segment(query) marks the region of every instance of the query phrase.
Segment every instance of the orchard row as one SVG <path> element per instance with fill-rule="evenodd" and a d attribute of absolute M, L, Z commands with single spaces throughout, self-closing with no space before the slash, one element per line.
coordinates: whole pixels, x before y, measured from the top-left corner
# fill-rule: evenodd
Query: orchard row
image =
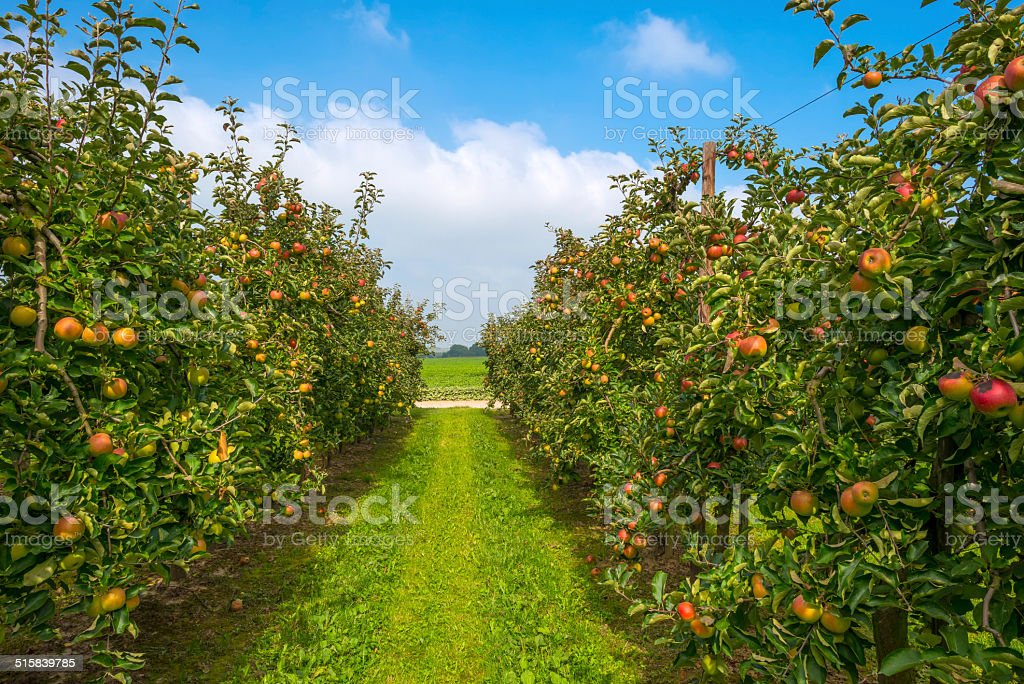
<path fill-rule="evenodd" d="M 796 151 L 781 147 L 773 130 L 742 119 L 729 128 L 717 162 L 748 175 L 742 205 L 709 195 L 700 207 L 680 199 L 704 159 L 681 133 L 651 146 L 660 160 L 656 174 L 619 177 L 623 206 L 589 241 L 558 230 L 555 251 L 536 265 L 535 306 L 490 323 L 485 334 L 491 391 L 527 425 L 533 442 L 559 469 L 582 460 L 596 477 L 612 560 L 603 577 L 632 598 L 645 624 L 678 644 L 679 654 L 711 680 L 737 675 L 744 681 L 824 682 L 830 673 L 846 672 L 857 682 L 874 667 L 886 682 L 1018 681 L 1024 671 L 1024 561 L 1020 544 L 1024 433 L 1024 346 L 1017 314 L 1024 304 L 1024 179 L 1021 168 L 1022 11 L 1003 2 L 955 2 L 964 14 L 945 46 L 915 45 L 890 55 L 846 39 L 864 15 L 837 16 L 839 3 L 807 0 L 787 7 L 820 20 L 830 36 L 815 51 L 816 62 L 832 51 L 842 60 L 838 84 L 880 90 L 846 114 L 861 122 L 852 133 L 828 145 Z M 881 85 L 917 79 L 934 86 L 915 97 L 888 102 Z M 689 572 L 670 577 L 659 569 L 667 554 L 686 562 Z M 871 299 L 870 315 L 843 315 L 840 305 Z M 679 500 L 704 502 L 695 516 L 672 515 Z M 826 302 L 809 296 L 823 287 L 842 296 Z M 754 498 L 750 517 L 738 504 Z M 965 72 L 984 81 L 973 90 Z"/>
<path fill-rule="evenodd" d="M 379 252 L 367 246 L 366 221 L 382 196 L 368 174 L 357 190 L 354 216 L 343 224 L 339 210 L 303 199 L 300 184 L 282 171 L 293 139 L 283 130 L 274 158 L 258 167 L 247 155 L 233 102 L 222 107 L 231 147 L 225 154 L 204 158 L 175 149 L 164 111 L 178 99 L 166 88 L 178 82 L 167 74 L 172 50 L 195 47 L 183 33 L 181 11 L 148 18 L 111 1 L 95 3 L 95 18 L 84 21 L 86 44 L 62 57 L 53 51 L 65 12 L 29 2 L 2 25 L 24 49 L 0 54 L 0 83 L 23 107 L 2 122 L 0 304 L 0 493 L 10 512 L 1 510 L 0 581 L 7 626 L 50 637 L 55 616 L 82 611 L 91 618 L 77 640 L 136 630 L 131 613 L 153 580 L 185 566 L 259 517 L 268 491 L 285 482 L 319 487 L 326 458 L 341 445 L 366 436 L 409 408 L 420 390 L 419 359 L 434 334 L 422 311 L 379 283 L 387 266 Z M 97 649 L 97 662 L 114 670 L 139 666 L 134 656 Z M 46 89 L 57 66 L 77 75 L 54 94 Z M 156 64 L 139 64 L 137 47 L 154 39 Z M 210 212 L 196 205 L 200 183 L 213 202 Z"/>

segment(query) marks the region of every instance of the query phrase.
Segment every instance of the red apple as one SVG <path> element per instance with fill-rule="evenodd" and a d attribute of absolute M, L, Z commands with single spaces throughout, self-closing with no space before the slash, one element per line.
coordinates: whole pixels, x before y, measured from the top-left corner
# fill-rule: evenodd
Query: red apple
<path fill-rule="evenodd" d="M 974 93 L 974 97 L 977 107 L 987 112 L 991 112 L 993 103 L 997 104 L 1001 99 L 994 91 L 1002 89 L 1007 89 L 1007 84 L 1003 75 L 993 75 L 981 82 L 976 88 Z"/>
<path fill-rule="evenodd" d="M 805 600 L 802 595 L 798 594 L 793 600 L 791 606 L 792 611 L 797 618 L 803 622 L 811 624 L 818 622 L 822 615 L 822 608 L 816 603 Z"/>
<path fill-rule="evenodd" d="M 850 287 L 852 291 L 859 292 L 869 292 L 874 289 L 877 285 L 874 281 L 858 272 L 852 275 L 850 281 Z"/>
<path fill-rule="evenodd" d="M 871 248 L 863 252 L 860 257 L 858 264 L 858 268 L 861 274 L 868 278 L 875 278 L 879 275 L 887 273 L 891 270 L 892 262 L 890 254 L 884 249 L 880 248 Z"/>
<path fill-rule="evenodd" d="M 759 359 L 765 356 L 767 349 L 767 344 L 765 338 L 759 335 L 755 335 L 750 337 L 745 338 L 738 343 L 738 350 L 740 355 L 747 359 Z"/>
<path fill-rule="evenodd" d="M 81 520 L 74 516 L 70 515 L 63 516 L 54 524 L 52 532 L 53 536 L 65 542 L 72 542 L 78 539 L 85 531 L 85 525 Z"/>
<path fill-rule="evenodd" d="M 894 201 L 898 204 L 905 204 L 910 201 L 915 187 L 910 183 L 902 183 L 895 187 L 895 192 L 899 193 L 899 198 Z"/>
<path fill-rule="evenodd" d="M 970 392 L 971 401 L 977 411 L 986 415 L 996 417 L 1003 417 L 1007 415 L 1012 407 L 1017 404 L 1017 397 L 1013 388 L 1009 383 L 998 378 L 991 378 L 975 385 Z"/>
<path fill-rule="evenodd" d="M 1004 73 L 1004 83 L 1009 90 L 1016 92 L 1024 90 L 1024 56 L 1016 58 L 1009 63 Z"/>
<path fill-rule="evenodd" d="M 793 511 L 799 515 L 806 517 L 813 514 L 817 506 L 817 498 L 813 493 L 805 490 L 796 490 L 791 495 L 789 506 Z"/>
<path fill-rule="evenodd" d="M 798 204 L 804 201 L 806 197 L 806 193 L 802 190 L 798 188 L 794 188 L 789 191 L 785 197 L 786 204 Z"/>
<path fill-rule="evenodd" d="M 97 457 L 112 453 L 114 449 L 112 440 L 109 434 L 105 433 L 95 433 L 89 440 L 89 447 L 90 455 Z"/>

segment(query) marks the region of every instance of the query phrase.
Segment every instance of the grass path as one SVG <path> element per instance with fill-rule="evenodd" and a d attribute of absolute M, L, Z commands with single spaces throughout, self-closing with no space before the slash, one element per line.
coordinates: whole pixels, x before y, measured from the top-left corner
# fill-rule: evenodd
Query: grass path
<path fill-rule="evenodd" d="M 480 609 L 485 588 L 480 566 L 481 545 L 473 515 L 479 506 L 478 489 L 472 459 L 466 458 L 473 428 L 472 414 L 464 411 L 429 412 L 427 422 L 444 427 L 435 440 L 436 461 L 431 466 L 421 504 L 416 511 L 420 519 L 415 531 L 415 542 L 407 549 L 403 559 L 402 580 L 395 599 L 380 667 L 370 681 L 417 681 L 409 678 L 416 672 L 426 678 L 419 681 L 439 681 L 440 677 L 458 672 L 461 680 L 480 680 L 486 658 L 483 640 L 486 623 Z"/>
<path fill-rule="evenodd" d="M 393 484 L 400 488 L 401 497 L 418 496 L 410 509 L 415 520 L 400 518 L 377 525 L 362 521 L 318 548 L 296 581 L 295 597 L 267 617 L 262 633 L 253 638 L 244 653 L 232 653 L 210 671 L 219 681 L 432 683 L 437 682 L 637 682 L 638 649 L 606 625 L 602 607 L 593 600 L 586 574 L 540 501 L 495 418 L 477 409 L 418 411 L 415 425 L 394 461 L 365 496 L 390 496 Z"/>

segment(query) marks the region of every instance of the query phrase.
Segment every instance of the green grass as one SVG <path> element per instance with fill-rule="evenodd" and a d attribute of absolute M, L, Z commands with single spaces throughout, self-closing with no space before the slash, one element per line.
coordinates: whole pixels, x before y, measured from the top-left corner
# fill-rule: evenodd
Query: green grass
<path fill-rule="evenodd" d="M 401 498 L 418 497 L 409 510 L 416 519 L 326 526 L 257 525 L 252 534 L 231 547 L 216 547 L 183 583 L 149 592 L 136 614 L 142 628 L 140 639 L 116 638 L 112 649 L 145 653 L 146 667 L 139 675 L 140 682 L 260 682 L 284 684 L 312 681 L 385 683 L 454 682 L 590 682 L 607 684 L 673 681 L 672 654 L 637 629 L 636 620 L 625 616 L 625 604 L 595 582 L 583 557 L 605 549 L 578 505 L 584 490 L 569 495 L 551 492 L 544 470 L 522 459 L 514 446 L 519 438 L 506 419 L 479 409 L 419 410 L 368 445 L 352 447 L 333 464 L 327 487 L 329 495 L 350 494 L 365 506 L 373 496 L 390 500 L 393 485 L 399 488 Z M 291 534 L 322 535 L 307 545 L 293 545 Z M 285 538 L 283 547 L 266 547 L 268 533 Z M 232 598 L 244 599 L 242 612 L 228 610 Z"/>
<path fill-rule="evenodd" d="M 339 537 L 316 548 L 291 579 L 290 599 L 267 613 L 245 647 L 209 653 L 203 670 L 218 681 L 247 682 L 548 682 L 636 682 L 642 674 L 640 650 L 607 624 L 615 607 L 601 602 L 573 547 L 575 541 L 549 513 L 495 418 L 480 410 L 452 409 L 415 412 L 415 426 L 394 460 L 366 495 L 390 496 L 392 484 L 399 485 L 402 497 L 419 496 L 411 510 L 416 520 L 376 525 L 360 521 Z M 371 538 L 406 542 L 357 545 L 352 540 Z"/>
<path fill-rule="evenodd" d="M 489 398 L 483 387 L 483 381 L 486 375 L 485 358 L 481 357 L 433 359 L 424 359 L 422 376 L 428 388 L 421 399 L 428 400 L 484 400 Z"/>

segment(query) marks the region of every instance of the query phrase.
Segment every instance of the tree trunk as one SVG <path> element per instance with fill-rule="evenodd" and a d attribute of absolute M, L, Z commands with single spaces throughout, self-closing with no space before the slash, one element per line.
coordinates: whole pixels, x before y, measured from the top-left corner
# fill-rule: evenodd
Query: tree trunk
<path fill-rule="evenodd" d="M 963 465 L 957 465 L 951 466 L 946 463 L 956 450 L 956 444 L 951 438 L 947 437 L 938 440 L 932 469 L 931 486 L 935 496 L 942 500 L 945 495 L 945 486 L 963 476 Z M 928 530 L 929 547 L 934 556 L 944 553 L 948 550 L 947 533 L 944 517 L 944 509 L 940 509 L 932 518 Z M 939 630 L 946 623 L 937 619 L 933 619 L 929 621 L 929 628 L 937 637 L 941 638 Z M 941 684 L 940 680 L 930 677 L 931 684 Z"/>
<path fill-rule="evenodd" d="M 902 608 L 883 608 L 875 611 L 873 618 L 873 628 L 877 659 L 879 667 L 890 653 L 908 645 L 908 631 L 907 614 Z M 914 684 L 916 677 L 915 670 L 909 670 L 893 676 L 878 675 L 878 684 Z"/>

